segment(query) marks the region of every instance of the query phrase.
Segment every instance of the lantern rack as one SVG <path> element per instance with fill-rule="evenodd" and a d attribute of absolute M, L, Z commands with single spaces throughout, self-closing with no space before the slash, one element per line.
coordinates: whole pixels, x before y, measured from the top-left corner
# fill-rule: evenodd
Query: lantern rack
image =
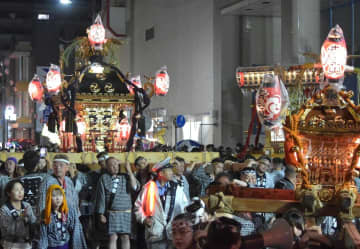
<path fill-rule="evenodd" d="M 245 89 L 256 89 L 260 86 L 264 79 L 264 75 L 269 74 L 278 74 L 281 78 L 286 87 L 296 87 L 299 81 L 303 86 L 318 86 L 320 82 L 324 79 L 324 75 L 321 68 L 315 66 L 310 68 L 304 69 L 300 66 L 292 66 L 285 70 L 278 70 L 280 72 L 276 72 L 277 70 L 275 67 L 264 67 L 238 67 L 236 71 L 236 79 L 238 84 L 240 88 Z"/>

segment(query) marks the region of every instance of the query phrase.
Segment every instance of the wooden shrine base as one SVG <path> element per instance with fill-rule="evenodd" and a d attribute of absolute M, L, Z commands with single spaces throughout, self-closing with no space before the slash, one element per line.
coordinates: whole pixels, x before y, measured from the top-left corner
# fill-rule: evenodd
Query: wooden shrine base
<path fill-rule="evenodd" d="M 210 195 L 219 192 L 223 192 L 225 196 L 230 196 L 234 197 L 232 201 L 232 207 L 234 211 L 243 212 L 259 212 L 282 213 L 291 208 L 297 208 L 301 210 L 302 206 L 299 200 L 296 200 L 294 191 L 290 190 L 271 189 L 253 188 L 247 188 L 232 186 L 224 187 L 214 186 L 208 189 Z M 329 204 L 319 210 L 314 216 L 336 216 L 338 212 L 338 208 L 333 204 Z M 360 217 L 360 204 L 359 202 L 354 205 L 353 212 L 355 217 Z M 202 199 L 208 205 L 209 196 Z M 360 195 L 359 194 L 358 200 L 360 199 Z"/>

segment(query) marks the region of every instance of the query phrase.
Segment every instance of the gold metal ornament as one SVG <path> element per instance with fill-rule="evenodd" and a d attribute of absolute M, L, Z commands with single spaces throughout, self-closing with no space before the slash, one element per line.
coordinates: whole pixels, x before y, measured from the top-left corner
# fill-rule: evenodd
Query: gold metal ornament
<path fill-rule="evenodd" d="M 105 92 L 110 93 L 114 92 L 115 90 L 112 86 L 112 84 L 110 83 L 106 83 L 105 87 L 104 88 Z"/>
<path fill-rule="evenodd" d="M 95 83 L 91 83 L 89 89 L 90 87 L 90 91 L 93 93 L 97 93 L 100 92 L 101 89 L 99 88 L 98 84 L 94 82 Z"/>

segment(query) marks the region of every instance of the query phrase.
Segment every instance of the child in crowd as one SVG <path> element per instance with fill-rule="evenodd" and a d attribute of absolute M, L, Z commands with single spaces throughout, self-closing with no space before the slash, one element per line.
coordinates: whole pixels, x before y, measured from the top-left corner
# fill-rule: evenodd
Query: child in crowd
<path fill-rule="evenodd" d="M 20 180 L 13 180 L 7 183 L 5 188 L 5 192 L 7 199 L 5 203 L 0 210 L 0 223 L 1 239 L 1 244 L 4 249 L 31 249 L 31 237 L 32 239 L 31 230 L 32 232 L 31 226 L 35 223 L 36 219 L 33 213 L 31 205 L 23 201 L 24 195 L 24 188 Z"/>
<path fill-rule="evenodd" d="M 85 249 L 87 248 L 85 240 L 82 232 L 81 225 L 76 212 L 73 208 L 69 209 L 67 203 L 64 190 L 58 185 L 54 184 L 47 189 L 45 209 L 42 214 L 43 219 L 40 230 L 40 236 L 39 249 Z"/>

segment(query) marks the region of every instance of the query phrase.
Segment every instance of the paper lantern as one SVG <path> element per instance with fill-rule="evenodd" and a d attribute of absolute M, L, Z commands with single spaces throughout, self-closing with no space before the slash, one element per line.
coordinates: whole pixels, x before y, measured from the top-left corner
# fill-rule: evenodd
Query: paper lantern
<path fill-rule="evenodd" d="M 339 79 L 343 77 L 345 70 L 347 58 L 347 52 L 346 43 L 343 34 L 343 32 L 339 25 L 337 25 L 331 29 L 328 35 L 321 48 L 321 62 L 325 77 L 329 79 Z"/>
<path fill-rule="evenodd" d="M 98 15 L 95 20 L 94 24 L 89 27 L 87 31 L 90 44 L 96 49 L 102 49 L 102 43 L 103 45 L 106 41 L 105 36 L 105 29 L 102 23 L 100 15 Z"/>
<path fill-rule="evenodd" d="M 237 83 L 240 88 L 243 86 L 244 86 L 245 81 L 244 80 L 244 73 L 240 71 L 240 67 L 239 66 L 236 70 L 236 79 Z"/>
<path fill-rule="evenodd" d="M 141 77 L 142 76 L 138 75 L 136 76 L 131 78 L 130 81 L 139 88 L 142 88 Z M 134 91 L 133 89 L 134 87 L 130 85 L 127 85 L 129 91 L 131 95 L 134 95 Z"/>
<path fill-rule="evenodd" d="M 40 81 L 40 78 L 36 75 L 34 75 L 34 76 L 30 83 L 29 82 L 28 90 L 31 100 L 36 101 L 40 101 L 42 98 L 44 93 L 44 89 Z"/>
<path fill-rule="evenodd" d="M 126 140 L 128 139 L 130 135 L 131 127 L 129 123 L 128 122 L 127 118 L 125 118 L 119 123 L 121 124 L 117 124 L 117 129 L 119 133 L 119 138 L 122 140 Z"/>
<path fill-rule="evenodd" d="M 145 203 L 143 203 L 144 212 L 147 217 L 151 217 L 154 215 L 155 209 L 156 200 L 157 194 L 157 187 L 155 182 L 151 180 L 147 186 L 146 196 L 144 197 Z"/>
<path fill-rule="evenodd" d="M 48 92 L 51 93 L 58 93 L 61 87 L 61 79 L 60 68 L 56 65 L 51 64 L 50 68 L 47 74 L 46 80 L 46 84 Z"/>
<path fill-rule="evenodd" d="M 169 76 L 167 72 L 167 68 L 168 67 L 164 66 L 156 73 L 155 81 L 154 85 L 155 89 L 155 94 L 159 96 L 163 96 L 167 94 L 169 89 L 170 79 L 169 81 Z"/>
<path fill-rule="evenodd" d="M 256 94 L 256 107 L 258 116 L 261 123 L 265 126 L 271 128 L 277 126 L 281 126 L 281 121 L 285 118 L 286 112 L 289 102 L 288 94 L 286 89 L 281 81 L 278 76 L 275 76 L 271 74 L 266 74 L 263 81 L 260 86 Z"/>

